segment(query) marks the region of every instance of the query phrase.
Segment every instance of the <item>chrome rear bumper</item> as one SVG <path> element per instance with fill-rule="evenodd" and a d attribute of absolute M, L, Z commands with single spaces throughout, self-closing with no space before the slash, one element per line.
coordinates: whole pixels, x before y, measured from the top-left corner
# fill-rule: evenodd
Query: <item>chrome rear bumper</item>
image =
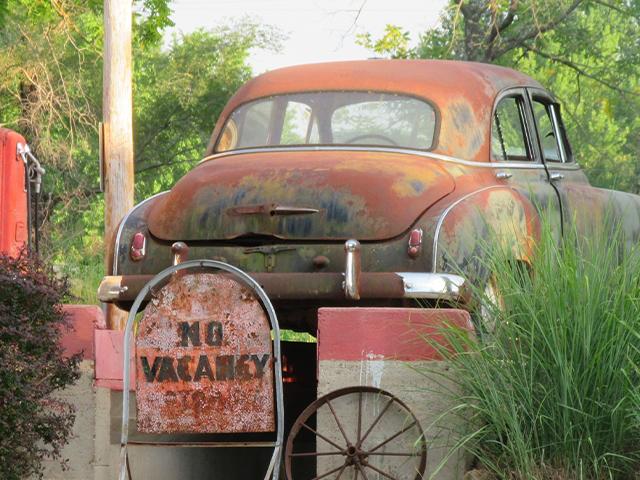
<path fill-rule="evenodd" d="M 345 273 L 326 273 L 322 272 L 306 273 L 248 273 L 251 277 L 259 283 L 272 300 L 317 299 L 353 300 L 368 299 L 400 299 L 407 298 L 457 301 L 463 298 L 465 282 L 464 278 L 455 274 L 416 272 L 361 272 L 360 244 L 357 240 L 351 239 L 345 242 Z M 130 275 L 128 276 L 108 276 L 103 279 L 98 290 L 98 298 L 104 302 L 124 302 L 133 301 L 146 283 L 152 279 L 153 275 Z M 174 253 L 174 264 L 183 262 L 188 254 L 188 247 L 180 241 L 171 246 Z M 178 249 L 181 253 L 176 256 Z"/>
<path fill-rule="evenodd" d="M 461 300 L 464 294 L 465 280 L 460 276 L 441 273 L 393 272 L 360 272 L 358 290 L 360 299 L 391 299 L 396 298 L 437 299 L 449 301 Z M 302 299 L 342 299 L 349 298 L 345 293 L 345 274 L 338 273 L 249 273 L 263 288 L 272 300 Z M 105 276 L 98 290 L 98 298 L 104 302 L 124 302 L 133 301 L 145 284 L 152 279 L 153 275 L 131 275 L 127 276 Z"/>

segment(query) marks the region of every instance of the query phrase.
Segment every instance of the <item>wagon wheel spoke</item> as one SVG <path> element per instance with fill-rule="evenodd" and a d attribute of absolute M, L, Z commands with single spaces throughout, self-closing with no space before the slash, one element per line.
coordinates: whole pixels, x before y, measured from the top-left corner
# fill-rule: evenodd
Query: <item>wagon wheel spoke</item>
<path fill-rule="evenodd" d="M 345 462 L 342 467 L 338 473 L 335 480 L 339 480 L 342 475 L 342 474 L 345 470 L 347 466 L 347 463 Z"/>
<path fill-rule="evenodd" d="M 360 447 L 376 425 L 382 417 L 386 412 L 393 402 L 393 398 L 390 398 L 389 400 L 383 409 L 378 415 L 374 421 L 361 439 L 358 440 L 358 447 Z"/>
<path fill-rule="evenodd" d="M 350 443 L 345 432 L 343 427 L 339 420 L 337 415 L 329 399 L 328 400 L 327 398 L 326 403 L 329 408 L 342 435 L 347 445 L 350 445 Z"/>
<path fill-rule="evenodd" d="M 401 430 L 396 433 L 392 436 L 369 451 L 369 453 L 373 453 L 374 452 L 391 441 L 412 428 L 418 423 L 414 420 L 413 422 Z"/>
<path fill-rule="evenodd" d="M 345 466 L 346 468 L 346 462 L 345 464 L 341 466 L 327 472 L 323 474 L 312 478 L 311 480 L 319 480 L 328 476 L 336 472 L 344 470 Z"/>
<path fill-rule="evenodd" d="M 364 480 L 368 480 L 368 478 L 364 470 L 360 464 L 358 462 L 356 465 L 357 469 L 362 475 Z"/>
<path fill-rule="evenodd" d="M 373 470 L 386 478 L 390 479 L 391 480 L 398 480 L 394 477 L 393 477 L 382 470 L 373 466 L 374 465 L 372 465 L 368 463 L 364 465 L 366 466 L 364 467 L 369 468 Z"/>
<path fill-rule="evenodd" d="M 337 451 L 335 452 L 304 452 L 292 453 L 288 456 L 293 457 L 301 457 L 322 456 L 327 456 L 344 455 L 344 453 L 342 452 Z"/>
<path fill-rule="evenodd" d="M 302 427 L 306 428 L 317 436 L 336 448 L 339 450 L 337 451 L 343 452 L 343 451 L 342 447 L 341 447 L 331 440 L 329 439 L 325 436 L 314 429 L 310 427 L 305 423 L 302 423 Z"/>
<path fill-rule="evenodd" d="M 359 394 L 358 414 L 357 427 L 357 440 L 358 444 L 360 444 L 360 440 L 362 423 L 362 391 L 360 391 Z"/>
<path fill-rule="evenodd" d="M 369 452 L 364 452 L 364 455 L 369 456 L 390 456 L 411 457 L 416 457 L 421 456 L 421 453 L 417 452 L 410 453 L 390 452 L 375 452 L 371 451 Z"/>

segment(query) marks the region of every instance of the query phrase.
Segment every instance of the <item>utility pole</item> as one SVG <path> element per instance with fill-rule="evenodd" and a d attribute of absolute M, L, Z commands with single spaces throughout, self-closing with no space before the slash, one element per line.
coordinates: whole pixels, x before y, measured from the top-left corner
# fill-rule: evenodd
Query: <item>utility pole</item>
<path fill-rule="evenodd" d="M 104 56 L 103 79 L 103 128 L 102 133 L 103 149 L 102 153 L 105 203 L 105 239 L 107 243 L 111 242 L 120 221 L 133 205 L 134 171 L 132 119 L 132 16 L 132 0 L 104 0 Z M 127 317 L 125 312 L 109 305 L 107 309 L 107 323 L 109 328 L 123 330 Z M 111 258 L 106 258 L 107 269 L 111 262 Z M 105 249 L 109 252 L 111 245 Z"/>

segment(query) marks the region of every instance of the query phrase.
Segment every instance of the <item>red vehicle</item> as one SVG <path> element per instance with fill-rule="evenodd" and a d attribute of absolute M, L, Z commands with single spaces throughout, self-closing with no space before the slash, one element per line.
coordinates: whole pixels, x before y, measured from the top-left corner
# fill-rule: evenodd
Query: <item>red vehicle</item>
<path fill-rule="evenodd" d="M 26 140 L 19 134 L 6 128 L 0 128 L 0 252 L 15 256 L 27 245 L 31 245 L 30 225 L 37 225 L 37 219 L 33 223 L 34 213 L 30 203 L 32 187 L 36 195 L 40 191 L 41 176 L 44 172 L 39 163 L 31 153 Z M 38 236 L 36 227 L 34 236 L 35 246 L 37 251 Z M 27 170 L 29 173 L 31 181 L 27 182 Z"/>
<path fill-rule="evenodd" d="M 28 238 L 27 231 L 28 218 L 27 198 L 24 163 L 18 151 L 18 145 L 26 145 L 25 139 L 17 133 L 7 129 L 0 129 L 0 252 L 16 255 L 23 247 Z"/>

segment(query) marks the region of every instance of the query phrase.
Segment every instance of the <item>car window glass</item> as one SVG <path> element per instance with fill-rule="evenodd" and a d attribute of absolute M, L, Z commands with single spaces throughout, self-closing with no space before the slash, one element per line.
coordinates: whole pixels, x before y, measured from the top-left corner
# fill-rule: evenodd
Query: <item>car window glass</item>
<path fill-rule="evenodd" d="M 573 155 L 571 146 L 569 142 L 568 137 L 561 113 L 561 109 L 559 104 L 552 104 L 551 107 L 558 129 L 561 140 L 565 162 L 573 162 Z"/>
<path fill-rule="evenodd" d="M 523 117 L 523 100 L 521 96 L 503 98 L 499 103 L 494 114 L 492 129 L 491 144 L 493 158 L 499 161 L 526 161 L 531 159 L 528 153 L 526 132 Z"/>
<path fill-rule="evenodd" d="M 437 117 L 434 107 L 424 100 L 391 93 L 365 92 L 322 91 L 277 95 L 241 105 L 230 115 L 219 137 L 216 147 L 217 152 L 241 148 L 287 145 L 349 145 L 394 146 L 417 149 L 430 149 L 435 141 Z"/>
<path fill-rule="evenodd" d="M 264 144 L 268 143 L 270 121 L 273 102 L 269 101 L 258 101 L 249 105 L 244 113 L 239 134 L 238 143 L 242 144 L 248 141 L 258 141 Z"/>
<path fill-rule="evenodd" d="M 533 108 L 536 124 L 540 138 L 543 156 L 546 161 L 557 162 L 561 162 L 562 158 L 555 133 L 553 118 L 551 112 L 550 104 L 534 99 L 533 102 Z"/>
<path fill-rule="evenodd" d="M 381 95 L 381 99 L 377 101 L 368 101 L 349 104 L 336 109 L 331 117 L 331 125 L 334 143 L 343 144 L 357 144 L 403 146 L 413 148 L 428 148 L 433 137 L 435 125 L 435 112 L 423 102 L 412 98 L 393 98 L 388 95 Z"/>
<path fill-rule="evenodd" d="M 307 133 L 310 132 L 310 123 L 312 119 L 312 111 L 310 106 L 302 103 L 289 101 L 286 107 L 283 126 L 280 143 L 284 145 L 288 145 L 303 144 L 307 143 Z"/>

